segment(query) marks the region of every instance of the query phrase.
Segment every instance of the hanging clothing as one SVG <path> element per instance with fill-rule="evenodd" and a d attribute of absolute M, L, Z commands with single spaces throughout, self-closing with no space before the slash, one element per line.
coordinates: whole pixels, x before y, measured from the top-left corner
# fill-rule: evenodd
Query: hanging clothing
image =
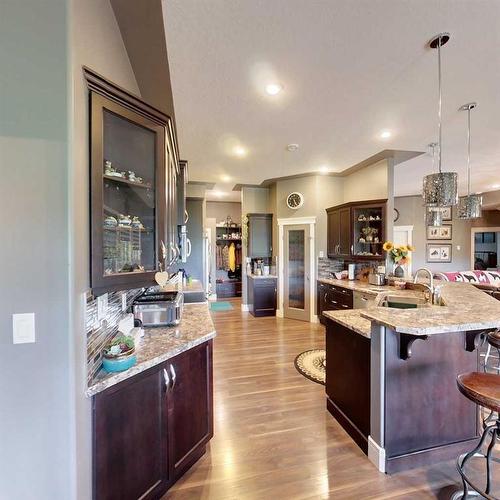
<path fill-rule="evenodd" d="M 227 270 L 229 269 L 229 250 L 227 245 L 224 245 L 222 249 L 222 269 Z"/>
<path fill-rule="evenodd" d="M 236 268 L 236 256 L 235 247 L 234 243 L 231 243 L 229 247 L 228 254 L 228 266 L 230 271 L 234 272 Z"/>

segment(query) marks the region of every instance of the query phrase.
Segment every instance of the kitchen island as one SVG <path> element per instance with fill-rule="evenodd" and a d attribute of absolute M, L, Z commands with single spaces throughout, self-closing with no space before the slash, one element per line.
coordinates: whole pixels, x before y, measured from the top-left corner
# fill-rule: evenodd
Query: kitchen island
<path fill-rule="evenodd" d="M 326 343 L 327 355 L 326 393 L 328 409 L 369 457 L 379 470 L 390 473 L 453 458 L 472 447 L 478 436 L 479 426 L 477 407 L 459 393 L 456 387 L 456 376 L 460 373 L 479 370 L 479 354 L 477 348 L 484 332 L 500 327 L 500 303 L 469 284 L 445 283 L 440 285 L 441 306 L 427 305 L 410 309 L 397 309 L 381 306 L 388 294 L 393 295 L 395 291 L 372 290 L 375 296 L 372 305 L 365 309 L 323 312 L 327 325 Z M 344 285 L 354 290 L 369 290 L 370 285 L 351 282 Z M 400 291 L 402 303 L 405 295 L 418 299 L 419 290 Z M 329 280 L 342 287 L 338 280 Z"/>

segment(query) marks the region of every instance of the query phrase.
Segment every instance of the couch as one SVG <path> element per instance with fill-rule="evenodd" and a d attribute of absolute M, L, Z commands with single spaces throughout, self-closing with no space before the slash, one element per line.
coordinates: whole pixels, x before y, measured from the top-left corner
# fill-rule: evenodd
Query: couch
<path fill-rule="evenodd" d="M 500 270 L 493 271 L 473 270 L 472 271 L 452 272 L 442 272 L 434 273 L 434 277 L 436 280 L 440 280 L 452 282 L 464 282 L 469 283 L 483 290 L 491 295 L 500 301 Z"/>

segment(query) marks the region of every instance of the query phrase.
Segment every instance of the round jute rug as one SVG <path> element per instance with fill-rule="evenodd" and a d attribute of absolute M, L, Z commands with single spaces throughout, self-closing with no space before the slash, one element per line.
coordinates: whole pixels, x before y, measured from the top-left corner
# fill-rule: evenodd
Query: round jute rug
<path fill-rule="evenodd" d="M 297 370 L 305 377 L 314 382 L 324 385 L 326 376 L 326 351 L 323 349 L 315 349 L 309 350 L 303 352 L 296 357 L 294 363 Z"/>

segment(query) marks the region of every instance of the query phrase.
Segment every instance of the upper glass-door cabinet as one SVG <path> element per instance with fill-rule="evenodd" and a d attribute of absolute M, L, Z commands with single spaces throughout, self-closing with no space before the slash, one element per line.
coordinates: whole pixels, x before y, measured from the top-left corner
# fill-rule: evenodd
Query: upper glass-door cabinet
<path fill-rule="evenodd" d="M 167 208 L 168 184 L 167 156 L 172 148 L 167 148 L 168 134 L 168 117 L 131 95 L 95 74 L 85 71 L 90 89 L 91 188 L 91 284 L 93 291 L 97 294 L 107 291 L 148 286 L 154 283 L 154 274 L 165 266 L 168 232 Z"/>

